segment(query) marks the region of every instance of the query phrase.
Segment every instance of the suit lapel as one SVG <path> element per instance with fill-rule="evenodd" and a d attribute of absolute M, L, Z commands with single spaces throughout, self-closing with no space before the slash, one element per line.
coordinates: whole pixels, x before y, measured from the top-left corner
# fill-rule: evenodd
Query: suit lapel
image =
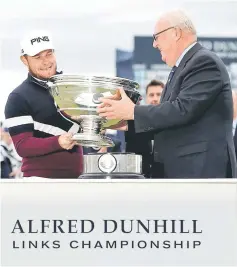
<path fill-rule="evenodd" d="M 164 102 L 163 101 L 167 88 L 167 84 L 165 84 L 165 86 L 163 90 L 161 95 L 160 102 Z"/>
<path fill-rule="evenodd" d="M 174 86 L 176 78 L 178 77 L 181 71 L 182 71 L 186 64 L 198 50 L 199 50 L 203 47 L 198 43 L 197 43 L 185 54 L 181 61 L 172 78 L 172 79 L 168 85 L 166 82 L 166 85 L 163 91 L 162 97 L 161 98 L 161 102 L 166 101 L 168 100 L 171 94 L 173 86 Z"/>
<path fill-rule="evenodd" d="M 183 66 L 181 69 L 181 65 L 179 65 L 175 72 L 173 77 L 169 84 L 167 85 L 165 94 L 163 100 L 166 101 L 167 101 L 171 93 L 172 89 L 172 87 L 175 82 L 174 82 L 179 75 L 179 74 L 183 68 Z"/>

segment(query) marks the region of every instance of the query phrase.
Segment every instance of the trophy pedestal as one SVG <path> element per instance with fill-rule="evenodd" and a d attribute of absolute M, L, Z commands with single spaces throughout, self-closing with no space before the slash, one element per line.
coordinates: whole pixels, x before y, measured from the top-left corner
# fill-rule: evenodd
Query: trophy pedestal
<path fill-rule="evenodd" d="M 84 170 L 83 174 L 78 178 L 82 179 L 144 179 L 144 177 L 141 173 L 142 165 L 142 157 L 133 153 L 92 153 L 84 156 Z"/>
<path fill-rule="evenodd" d="M 83 132 L 83 133 L 74 134 L 72 139 L 79 145 L 87 147 L 113 147 L 114 145 L 113 141 L 109 138 L 100 134 L 96 134 Z"/>
<path fill-rule="evenodd" d="M 82 131 L 81 133 L 74 134 L 72 139 L 77 142 L 77 144 L 82 146 L 89 147 L 113 147 L 114 145 L 113 140 L 108 137 L 101 134 L 100 133 L 102 125 L 105 121 L 106 120 L 102 118 L 97 115 L 81 115 L 78 117 L 78 121 L 80 124 Z"/>

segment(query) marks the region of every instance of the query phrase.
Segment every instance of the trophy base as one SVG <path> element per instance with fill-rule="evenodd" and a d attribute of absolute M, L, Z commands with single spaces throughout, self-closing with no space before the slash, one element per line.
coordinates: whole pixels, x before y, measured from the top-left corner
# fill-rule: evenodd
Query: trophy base
<path fill-rule="evenodd" d="M 142 174 L 126 173 L 112 173 L 108 174 L 102 173 L 98 173 L 94 174 L 82 174 L 80 177 L 79 175 L 79 179 L 145 179 L 145 178 Z"/>
<path fill-rule="evenodd" d="M 142 165 L 142 159 L 141 155 L 137 155 L 133 153 L 93 153 L 84 155 L 84 170 L 81 176 L 78 177 L 81 179 L 144 179 L 144 177 L 141 173 Z"/>
<path fill-rule="evenodd" d="M 109 137 L 99 134 L 81 133 L 76 133 L 78 134 L 74 134 L 72 138 L 75 142 L 76 140 L 77 145 L 80 145 L 86 147 L 113 147 L 114 145 L 113 141 Z"/>

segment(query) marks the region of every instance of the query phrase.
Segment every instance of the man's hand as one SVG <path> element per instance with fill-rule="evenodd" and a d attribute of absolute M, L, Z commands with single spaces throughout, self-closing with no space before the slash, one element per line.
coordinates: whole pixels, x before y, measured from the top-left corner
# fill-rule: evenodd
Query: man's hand
<path fill-rule="evenodd" d="M 107 119 L 114 119 L 129 120 L 133 120 L 134 118 L 134 109 L 135 105 L 128 97 L 123 89 L 119 89 L 121 96 L 121 100 L 115 100 L 106 98 L 102 98 L 98 99 L 103 103 L 98 106 L 97 111 L 101 117 L 105 117 Z"/>
<path fill-rule="evenodd" d="M 59 137 L 58 141 L 60 146 L 64 149 L 69 150 L 73 148 L 74 146 L 75 144 L 76 146 L 76 141 L 72 140 L 72 138 L 73 134 L 71 133 L 65 133 L 67 134 L 63 134 L 60 136 Z"/>
<path fill-rule="evenodd" d="M 100 150 L 99 149 L 97 153 L 106 153 L 107 151 L 107 147 L 101 147 Z"/>
<path fill-rule="evenodd" d="M 20 175 L 21 173 L 21 168 L 20 168 L 13 170 L 9 175 L 9 177 L 15 177 Z"/>

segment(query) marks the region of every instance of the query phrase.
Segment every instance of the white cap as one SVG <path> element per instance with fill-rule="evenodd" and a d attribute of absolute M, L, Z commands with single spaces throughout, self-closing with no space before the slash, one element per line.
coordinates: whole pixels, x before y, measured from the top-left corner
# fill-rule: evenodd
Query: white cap
<path fill-rule="evenodd" d="M 44 31 L 34 31 L 25 36 L 21 42 L 21 55 L 25 55 L 26 54 L 30 56 L 34 56 L 42 51 L 50 49 L 54 49 L 53 42 L 52 44 L 52 39 L 51 35 L 48 32 Z"/>

